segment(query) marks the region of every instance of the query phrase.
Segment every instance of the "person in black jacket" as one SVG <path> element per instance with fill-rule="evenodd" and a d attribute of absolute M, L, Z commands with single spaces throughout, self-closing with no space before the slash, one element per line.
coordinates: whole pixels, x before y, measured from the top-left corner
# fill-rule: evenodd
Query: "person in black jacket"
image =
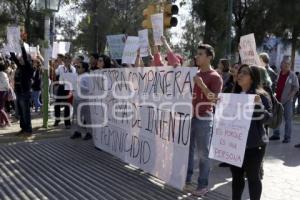
<path fill-rule="evenodd" d="M 31 80 L 33 73 L 33 69 L 24 47 L 23 41 L 21 39 L 20 43 L 21 45 L 22 55 L 23 56 L 18 59 L 15 54 L 11 52 L 11 57 L 17 66 L 14 79 L 15 84 L 14 87 L 16 95 L 17 108 L 19 113 L 20 122 L 20 126 L 21 130 L 18 134 L 31 134 L 32 132 L 31 117 L 30 112 L 30 108 L 31 86 Z"/>
<path fill-rule="evenodd" d="M 231 166 L 232 178 L 233 176 L 232 185 L 232 200 L 241 200 L 243 191 L 245 185 L 245 181 L 244 176 L 246 175 L 248 181 L 250 197 L 250 200 L 259 200 L 261 196 L 262 190 L 262 184 L 260 174 L 261 166 L 265 153 L 266 145 L 268 141 L 268 137 L 265 130 L 264 125 L 272 117 L 271 108 L 272 106 L 270 97 L 266 91 L 264 91 L 260 83 L 260 75 L 259 68 L 255 66 L 242 65 L 238 72 L 238 77 L 237 82 L 234 88 L 234 93 L 249 94 L 256 94 L 254 112 L 252 118 L 248 135 L 244 159 L 243 164 L 241 168 L 235 166 Z"/>

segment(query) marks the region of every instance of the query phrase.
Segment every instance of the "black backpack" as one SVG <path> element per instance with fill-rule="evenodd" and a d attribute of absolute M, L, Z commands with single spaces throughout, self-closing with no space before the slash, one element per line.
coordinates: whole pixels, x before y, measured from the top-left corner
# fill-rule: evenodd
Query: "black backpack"
<path fill-rule="evenodd" d="M 278 128 L 281 124 L 283 119 L 284 111 L 283 105 L 280 103 L 274 95 L 271 95 L 272 105 L 272 112 L 273 116 L 272 117 L 268 122 L 266 125 L 268 125 L 268 127 L 273 128 L 271 129 Z"/>

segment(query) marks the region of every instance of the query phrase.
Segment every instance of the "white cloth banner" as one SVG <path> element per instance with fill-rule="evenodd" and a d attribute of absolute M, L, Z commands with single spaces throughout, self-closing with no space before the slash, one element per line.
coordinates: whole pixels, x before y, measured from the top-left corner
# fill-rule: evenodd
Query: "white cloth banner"
<path fill-rule="evenodd" d="M 129 68 L 107 69 L 100 70 L 91 74 L 91 92 L 94 100 L 90 100 L 90 106 L 92 123 L 93 135 L 95 146 L 121 159 L 125 162 L 140 168 L 146 172 L 150 173 L 170 185 L 182 190 L 185 184 L 188 160 L 192 110 L 192 96 L 194 83 L 193 78 L 197 72 L 197 68 L 185 67 L 176 68 L 170 67 L 148 67 L 146 68 Z"/>
<path fill-rule="evenodd" d="M 57 58 L 57 54 L 63 54 L 63 55 L 69 52 L 70 48 L 70 42 L 55 42 L 53 43 L 52 54 L 52 58 Z"/>
<path fill-rule="evenodd" d="M 164 32 L 163 23 L 163 13 L 161 13 L 157 14 L 151 15 L 151 19 L 153 30 L 153 36 L 155 45 L 162 45 L 161 37 L 162 37 Z"/>
<path fill-rule="evenodd" d="M 135 63 L 137 56 L 137 51 L 139 47 L 139 37 L 130 36 L 128 37 L 127 37 L 124 50 L 123 53 L 122 59 L 122 63 L 129 64 L 135 64 Z"/>
<path fill-rule="evenodd" d="M 237 94 L 222 94 L 218 94 L 220 99 L 216 106 L 216 112 L 214 118 L 213 134 L 210 148 L 209 157 L 210 158 L 223 162 L 236 166 L 241 167 L 243 163 L 246 146 L 247 139 L 253 112 L 254 110 L 254 101 L 255 95 Z"/>
<path fill-rule="evenodd" d="M 256 43 L 255 38 L 253 32 L 252 34 L 246 35 L 241 37 L 240 40 L 239 47 L 239 51 L 241 59 L 241 62 L 242 64 L 255 65 L 261 66 L 262 64 L 260 60 L 259 56 L 256 49 Z"/>
<path fill-rule="evenodd" d="M 110 53 L 111 58 L 114 59 L 122 59 L 122 57 L 125 45 L 126 36 L 123 34 L 119 34 L 121 35 L 108 35 L 107 37 L 107 41 Z"/>
<path fill-rule="evenodd" d="M 148 29 L 146 29 L 138 31 L 139 38 L 140 48 L 140 56 L 143 57 L 147 57 L 149 54 L 149 44 L 148 33 Z"/>
<path fill-rule="evenodd" d="M 21 40 L 20 33 L 20 27 L 18 26 L 7 26 L 7 47 L 8 45 L 9 49 L 11 52 L 15 52 L 17 54 L 21 54 L 21 50 L 20 41 Z"/>

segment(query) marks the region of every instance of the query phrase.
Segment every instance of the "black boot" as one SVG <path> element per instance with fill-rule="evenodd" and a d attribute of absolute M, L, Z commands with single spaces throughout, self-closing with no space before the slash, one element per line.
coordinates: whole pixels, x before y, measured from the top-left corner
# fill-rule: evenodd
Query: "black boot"
<path fill-rule="evenodd" d="M 81 138 L 81 133 L 77 131 L 73 132 L 75 133 L 69 138 L 72 139 Z"/>
<path fill-rule="evenodd" d="M 83 139 L 84 140 L 88 140 L 92 139 L 92 135 L 90 133 L 86 133 L 86 134 Z"/>

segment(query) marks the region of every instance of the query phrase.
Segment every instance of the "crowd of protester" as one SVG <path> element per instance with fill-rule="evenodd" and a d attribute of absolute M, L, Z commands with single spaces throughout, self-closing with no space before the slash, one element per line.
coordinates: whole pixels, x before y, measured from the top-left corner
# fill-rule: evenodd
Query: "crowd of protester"
<path fill-rule="evenodd" d="M 211 161 L 208 157 L 213 124 L 214 106 L 210 105 L 196 107 L 200 103 L 210 103 L 218 101 L 217 93 L 256 94 L 255 100 L 256 106 L 253 116 L 261 115 L 260 120 L 252 120 L 251 122 L 243 166 L 239 167 L 227 165 L 231 170 L 233 179 L 232 186 L 232 200 L 241 200 L 246 176 L 248 180 L 250 200 L 260 199 L 262 188 L 263 162 L 266 146 L 269 140 L 281 140 L 280 125 L 274 129 L 272 136 L 268 123 L 273 114 L 272 107 L 275 98 L 281 103 L 284 109 L 284 130 L 283 143 L 290 143 L 292 139 L 292 124 L 293 114 L 300 113 L 300 107 L 299 103 L 300 97 L 299 86 L 300 78 L 299 73 L 294 73 L 291 69 L 291 58 L 284 58 L 281 63 L 280 70 L 276 71 L 269 64 L 270 60 L 267 53 L 259 54 L 263 66 L 254 66 L 241 63 L 235 63 L 231 65 L 229 60 L 224 58 L 219 60 L 217 68 L 212 67 L 212 63 L 215 58 L 215 53 L 213 47 L 207 44 L 198 44 L 197 53 L 193 62 L 199 70 L 194 79 L 195 84 L 193 101 L 194 115 L 192 120 L 187 177 L 186 182 L 188 187 L 191 182 L 194 169 L 194 152 L 199 151 L 199 161 L 197 165 L 200 171 L 198 179 L 198 186 L 192 195 L 203 196 L 209 191 L 208 185 L 211 166 Z M 73 124 L 71 139 L 82 138 L 87 141 L 93 137 L 90 129 L 81 127 L 76 120 L 72 123 L 71 109 L 73 109 L 75 117 L 78 105 L 85 101 L 77 93 L 65 87 L 64 83 L 60 82 L 61 74 L 66 73 L 77 73 L 80 77 L 79 89 L 82 94 L 88 94 L 89 84 L 85 76 L 91 71 L 107 68 L 160 66 L 170 66 L 179 67 L 183 65 L 183 57 L 172 50 L 165 37 L 161 37 L 162 43 L 167 52 L 164 58 L 159 47 L 153 46 L 153 52 L 147 57 L 141 58 L 138 51 L 135 65 L 122 64 L 120 60 L 113 60 L 107 55 L 95 53 L 91 53 L 87 62 L 82 55 L 73 57 L 69 54 L 58 54 L 56 59 L 50 61 L 49 77 L 53 94 L 55 119 L 54 126 L 58 126 L 61 120 L 61 107 L 64 107 L 64 124 L 66 129 L 71 129 Z M 39 52 L 36 58 L 31 58 L 27 53 L 21 40 L 22 53 L 19 57 L 13 53 L 9 55 L 2 55 L 0 59 L 0 127 L 11 126 L 11 119 L 19 120 L 21 131 L 17 134 L 32 134 L 31 113 L 40 113 L 43 100 L 41 98 L 43 67 L 43 58 Z M 84 123 L 90 123 L 89 111 L 87 107 L 81 113 L 80 119 Z M 294 146 L 299 148 L 300 144 Z"/>

